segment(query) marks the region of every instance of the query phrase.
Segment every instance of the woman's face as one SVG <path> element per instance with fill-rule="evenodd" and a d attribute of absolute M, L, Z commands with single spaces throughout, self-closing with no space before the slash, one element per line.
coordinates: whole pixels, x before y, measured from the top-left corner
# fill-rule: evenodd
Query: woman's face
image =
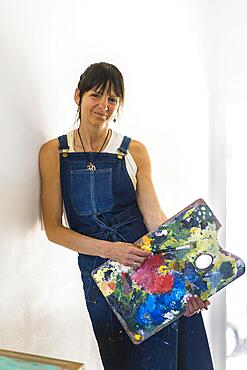
<path fill-rule="evenodd" d="M 118 110 L 120 102 L 120 98 L 116 96 L 113 90 L 109 92 L 107 86 L 103 92 L 99 90 L 93 89 L 86 92 L 83 95 L 81 103 L 81 122 L 90 123 L 96 125 L 101 125 L 109 121 L 114 118 Z M 75 98 L 76 103 L 79 104 L 79 89 L 76 93 Z"/>

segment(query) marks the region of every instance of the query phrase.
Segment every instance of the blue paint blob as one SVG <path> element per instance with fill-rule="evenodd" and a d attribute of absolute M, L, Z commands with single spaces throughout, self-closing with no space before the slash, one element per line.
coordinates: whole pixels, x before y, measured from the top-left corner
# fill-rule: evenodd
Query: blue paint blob
<path fill-rule="evenodd" d="M 233 268 L 231 262 L 227 261 L 228 262 L 222 262 L 221 266 L 220 266 L 219 270 L 222 275 L 224 279 L 226 279 L 230 278 L 233 274 Z"/>

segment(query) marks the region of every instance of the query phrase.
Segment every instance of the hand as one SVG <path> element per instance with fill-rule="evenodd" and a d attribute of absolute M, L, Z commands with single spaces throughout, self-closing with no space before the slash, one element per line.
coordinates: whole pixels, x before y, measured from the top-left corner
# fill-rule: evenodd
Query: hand
<path fill-rule="evenodd" d="M 112 259 L 126 266 L 132 267 L 135 270 L 139 268 L 144 262 L 151 253 L 151 252 L 146 251 L 139 248 L 134 245 L 134 244 L 122 242 L 112 242 L 111 245 L 109 256 Z"/>
<path fill-rule="evenodd" d="M 210 303 L 208 300 L 203 301 L 196 295 L 192 295 L 188 297 L 187 298 L 187 303 L 186 310 L 184 314 L 185 317 L 189 317 L 196 313 L 199 313 L 204 309 L 208 310 L 208 305 L 209 307 Z"/>

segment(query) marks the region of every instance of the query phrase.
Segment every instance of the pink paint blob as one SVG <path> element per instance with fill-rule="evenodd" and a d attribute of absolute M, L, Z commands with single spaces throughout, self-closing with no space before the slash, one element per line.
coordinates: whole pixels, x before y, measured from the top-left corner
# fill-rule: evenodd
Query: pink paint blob
<path fill-rule="evenodd" d="M 160 266 L 164 265 L 164 261 L 161 255 L 160 254 L 156 255 L 151 255 L 136 272 L 132 275 L 132 279 L 142 288 L 146 290 L 150 293 L 157 294 L 163 294 L 169 292 L 172 288 L 174 283 L 174 279 L 172 275 L 168 273 L 164 274 L 158 271 Z"/>

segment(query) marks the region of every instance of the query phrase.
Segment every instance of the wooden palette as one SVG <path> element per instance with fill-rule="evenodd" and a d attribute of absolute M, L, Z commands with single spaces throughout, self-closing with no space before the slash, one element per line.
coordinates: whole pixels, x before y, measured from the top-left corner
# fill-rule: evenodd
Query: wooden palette
<path fill-rule="evenodd" d="M 217 233 L 221 225 L 203 199 L 198 199 L 190 205 L 158 227 L 155 231 L 144 236 L 135 243 L 138 247 L 153 252 L 139 269 L 135 271 L 131 268 L 114 261 L 109 260 L 92 272 L 92 276 L 104 296 L 115 313 L 134 344 L 139 344 L 181 316 L 185 312 L 186 298 L 191 294 L 197 294 L 203 301 L 242 275 L 245 270 L 244 262 L 238 257 L 224 250 L 219 244 L 217 237 Z"/>

